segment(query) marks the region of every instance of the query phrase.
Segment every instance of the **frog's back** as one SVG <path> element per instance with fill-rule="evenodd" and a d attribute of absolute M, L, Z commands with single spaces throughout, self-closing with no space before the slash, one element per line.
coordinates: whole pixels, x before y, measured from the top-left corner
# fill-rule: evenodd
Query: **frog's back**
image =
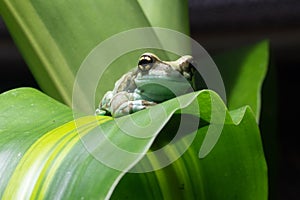
<path fill-rule="evenodd" d="M 116 82 L 114 90 L 114 93 L 118 93 L 124 91 L 129 92 L 133 92 L 137 87 L 134 81 L 137 75 L 136 70 L 132 70 L 125 74 Z"/>

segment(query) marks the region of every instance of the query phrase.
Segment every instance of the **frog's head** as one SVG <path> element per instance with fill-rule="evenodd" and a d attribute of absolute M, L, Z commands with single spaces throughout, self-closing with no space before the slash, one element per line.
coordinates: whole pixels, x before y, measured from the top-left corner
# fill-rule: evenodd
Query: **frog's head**
<path fill-rule="evenodd" d="M 160 76 L 161 79 L 164 76 L 177 79 L 178 77 L 182 78 L 182 75 L 186 80 L 191 80 L 193 75 L 193 69 L 194 69 L 192 65 L 193 60 L 192 56 L 188 55 L 183 56 L 178 59 L 179 60 L 173 61 L 163 61 L 158 58 L 159 57 L 154 54 L 150 53 L 145 53 L 140 56 L 138 64 L 138 70 L 141 74 L 141 76 L 146 76 L 143 78 L 147 78 L 149 76 L 153 77 Z M 180 74 L 176 73 L 179 72 Z"/>
<path fill-rule="evenodd" d="M 180 57 L 177 61 L 163 61 L 159 59 L 159 57 L 151 53 L 145 53 L 140 56 L 138 64 L 137 75 L 135 79 L 135 83 L 142 94 L 152 100 L 157 102 L 166 100 L 185 93 L 191 88 L 191 83 L 194 71 L 194 69 L 191 64 L 193 57 L 188 55 Z"/>

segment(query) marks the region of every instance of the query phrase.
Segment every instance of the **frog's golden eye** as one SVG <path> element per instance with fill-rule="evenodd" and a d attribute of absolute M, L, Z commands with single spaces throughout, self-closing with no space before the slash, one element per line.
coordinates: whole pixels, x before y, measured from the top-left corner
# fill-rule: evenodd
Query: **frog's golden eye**
<path fill-rule="evenodd" d="M 152 65 L 155 61 L 153 57 L 149 55 L 142 55 L 139 60 L 138 66 L 140 70 L 145 71 L 147 71 L 151 69 Z"/>

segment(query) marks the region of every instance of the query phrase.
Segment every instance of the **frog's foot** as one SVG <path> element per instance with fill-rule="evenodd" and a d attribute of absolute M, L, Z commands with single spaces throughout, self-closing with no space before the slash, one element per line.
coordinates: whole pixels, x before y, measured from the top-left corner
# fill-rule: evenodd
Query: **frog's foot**
<path fill-rule="evenodd" d="M 119 105 L 119 107 L 115 110 L 113 110 L 112 114 L 114 117 L 118 117 L 130 114 L 141 110 L 145 109 L 154 105 L 156 105 L 156 103 L 154 102 L 143 100 L 134 100 L 132 101 L 126 101 Z"/>
<path fill-rule="evenodd" d="M 120 92 L 113 96 L 108 106 L 109 106 L 109 112 L 110 110 L 112 116 L 115 117 L 119 117 L 125 115 L 126 115 L 142 110 L 151 106 L 156 105 L 156 103 L 155 102 L 139 99 L 141 97 L 135 93 Z"/>

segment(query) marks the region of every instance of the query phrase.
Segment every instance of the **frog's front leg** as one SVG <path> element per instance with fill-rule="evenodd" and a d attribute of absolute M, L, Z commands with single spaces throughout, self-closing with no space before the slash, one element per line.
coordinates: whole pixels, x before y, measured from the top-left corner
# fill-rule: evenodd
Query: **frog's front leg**
<path fill-rule="evenodd" d="M 141 99 L 139 95 L 135 93 L 128 93 L 124 91 L 118 93 L 112 98 L 111 103 L 111 113 L 113 117 L 119 117 L 125 115 L 126 115 L 142 110 L 151 106 L 156 105 L 156 103 L 154 102 L 149 101 Z"/>
<path fill-rule="evenodd" d="M 113 94 L 112 92 L 108 92 L 104 97 L 101 103 L 100 108 L 101 109 L 97 109 L 96 114 L 101 115 L 106 112 L 108 112 L 114 117 L 118 117 L 126 115 L 142 110 L 151 106 L 156 105 L 156 103 L 151 101 L 143 100 L 140 95 L 134 92 L 133 93 L 129 93 L 125 91 L 124 91 Z"/>
<path fill-rule="evenodd" d="M 108 91 L 104 96 L 101 101 L 98 108 L 96 109 L 95 114 L 96 115 L 101 115 L 103 116 L 107 114 L 107 113 L 111 113 L 110 108 L 110 104 L 112 97 L 113 99 L 114 93 L 113 91 Z"/>

